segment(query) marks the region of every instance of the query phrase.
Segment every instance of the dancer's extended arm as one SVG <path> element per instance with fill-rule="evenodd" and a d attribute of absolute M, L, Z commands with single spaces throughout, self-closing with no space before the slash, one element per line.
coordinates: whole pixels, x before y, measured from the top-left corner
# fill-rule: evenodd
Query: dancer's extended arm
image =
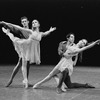
<path fill-rule="evenodd" d="M 100 43 L 100 39 L 99 39 L 94 42 L 90 44 L 89 45 L 82 48 L 78 50 L 75 51 L 78 52 L 78 53 L 88 49 L 94 46 L 95 46 L 95 45 Z"/>
<path fill-rule="evenodd" d="M 96 40 L 95 42 L 93 42 L 86 46 L 81 48 L 76 48 L 72 50 L 66 50 L 66 53 L 65 51 L 64 56 L 69 55 L 71 56 L 76 55 L 79 53 L 92 47 L 95 46 L 95 45 L 100 43 L 100 39 Z"/>
<path fill-rule="evenodd" d="M 88 45 L 84 47 L 75 49 L 74 51 L 69 53 L 70 54 L 76 54 L 88 49 L 94 46 L 95 46 L 95 45 L 100 43 L 100 39 L 96 40 L 96 41 L 91 43 Z"/>

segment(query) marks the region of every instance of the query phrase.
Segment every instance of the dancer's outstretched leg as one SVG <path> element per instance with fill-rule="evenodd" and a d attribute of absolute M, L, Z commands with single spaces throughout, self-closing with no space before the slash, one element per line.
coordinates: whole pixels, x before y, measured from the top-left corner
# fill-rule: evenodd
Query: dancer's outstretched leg
<path fill-rule="evenodd" d="M 9 80 L 6 86 L 6 87 L 10 87 L 8 86 L 12 83 L 15 76 L 21 67 L 22 65 L 22 58 L 19 58 L 18 62 L 14 69 L 13 70 L 13 71 Z"/>
<path fill-rule="evenodd" d="M 49 74 L 50 75 L 48 75 L 42 80 L 34 85 L 33 88 L 37 88 L 44 83 L 48 81 L 52 78 L 59 73 L 61 72 L 57 69 L 52 70 Z"/>
<path fill-rule="evenodd" d="M 44 83 L 48 81 L 55 76 L 60 73 L 59 67 L 60 67 L 63 61 L 64 60 L 60 60 L 60 61 L 49 74 L 42 80 L 34 85 L 33 88 L 37 88 Z"/>

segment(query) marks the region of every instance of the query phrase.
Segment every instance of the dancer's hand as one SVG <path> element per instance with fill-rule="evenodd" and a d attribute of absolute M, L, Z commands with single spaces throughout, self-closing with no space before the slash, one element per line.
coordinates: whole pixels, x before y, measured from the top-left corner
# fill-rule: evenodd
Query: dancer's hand
<path fill-rule="evenodd" d="M 7 34 L 8 32 L 9 34 L 9 29 L 4 29 L 6 28 L 2 27 L 2 31 Z"/>
<path fill-rule="evenodd" d="M 6 22 L 2 21 L 0 21 L 0 24 L 6 24 Z"/>
<path fill-rule="evenodd" d="M 49 31 L 51 32 L 57 29 L 55 28 L 57 27 L 52 28 L 52 26 Z"/>
<path fill-rule="evenodd" d="M 96 44 L 100 45 L 98 44 L 100 44 L 100 39 L 98 39 L 97 41 L 96 39 Z"/>

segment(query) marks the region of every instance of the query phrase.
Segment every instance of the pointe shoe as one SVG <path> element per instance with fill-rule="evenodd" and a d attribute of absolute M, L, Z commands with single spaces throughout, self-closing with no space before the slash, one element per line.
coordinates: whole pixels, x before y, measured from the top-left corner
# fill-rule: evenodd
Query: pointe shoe
<path fill-rule="evenodd" d="M 24 82 L 23 84 L 26 88 L 31 87 L 33 87 L 33 84 L 27 83 L 27 84 L 26 86 Z"/>
<path fill-rule="evenodd" d="M 6 84 L 8 85 L 5 85 L 5 87 L 9 87 L 11 85 L 12 81 L 10 81 Z"/>
<path fill-rule="evenodd" d="M 35 89 L 39 87 L 40 85 L 39 84 L 35 84 L 33 87 L 33 89 Z"/>
<path fill-rule="evenodd" d="M 24 80 L 22 81 L 24 82 L 22 82 L 25 88 L 28 88 L 28 81 Z"/>

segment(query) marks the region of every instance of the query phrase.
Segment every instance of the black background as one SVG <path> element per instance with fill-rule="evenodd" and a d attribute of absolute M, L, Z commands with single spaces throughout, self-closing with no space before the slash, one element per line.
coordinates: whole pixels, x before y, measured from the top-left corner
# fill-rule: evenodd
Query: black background
<path fill-rule="evenodd" d="M 41 43 L 41 59 L 42 63 L 40 64 L 49 64 L 47 65 L 57 64 L 60 59 L 60 58 L 57 51 L 58 45 L 60 41 L 66 40 L 65 36 L 70 32 L 73 32 L 75 35 L 75 43 L 77 43 L 80 39 L 84 38 L 88 40 L 88 42 L 90 42 L 100 38 L 100 1 L 98 0 L 0 0 L 0 20 L 3 21 L 1 20 L 8 22 L 19 25 L 21 25 L 20 20 L 21 17 L 23 16 L 27 16 L 30 22 L 30 29 L 31 27 L 31 22 L 33 19 L 37 19 L 40 23 L 40 31 L 48 31 L 51 26 L 57 28 L 57 30 L 53 32 L 49 35 L 45 37 L 42 38 Z M 0 64 L 13 64 L 17 63 L 18 58 L 17 54 L 14 50 L 14 48 L 11 41 L 2 31 L 0 25 Z M 88 50 L 83 53 L 83 61 L 82 63 L 78 62 L 78 65 L 87 66 L 100 66 L 100 62 L 99 58 L 100 54 L 100 44 L 98 47 L 96 44 L 96 46 Z"/>

